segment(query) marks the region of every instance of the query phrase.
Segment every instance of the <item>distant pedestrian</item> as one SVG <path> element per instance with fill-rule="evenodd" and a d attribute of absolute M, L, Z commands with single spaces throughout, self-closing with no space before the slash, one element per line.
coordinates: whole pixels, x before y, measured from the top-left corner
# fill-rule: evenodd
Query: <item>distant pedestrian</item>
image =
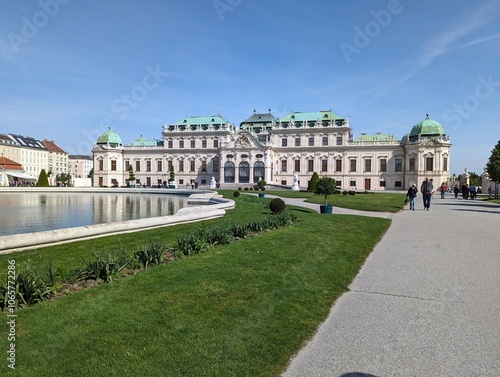
<path fill-rule="evenodd" d="M 488 189 L 488 199 L 491 199 L 492 193 L 493 193 L 493 189 L 491 185 L 490 185 Z"/>
<path fill-rule="evenodd" d="M 415 210 L 415 206 L 416 198 L 418 191 L 416 184 L 413 184 L 408 190 L 406 196 L 407 199 L 409 199 L 410 205 L 410 210 Z"/>
<path fill-rule="evenodd" d="M 445 195 L 447 190 L 447 186 L 446 183 L 443 182 L 440 188 L 441 190 L 441 199 L 445 199 Z"/>
<path fill-rule="evenodd" d="M 459 192 L 460 194 L 460 190 L 457 184 L 454 187 L 453 192 L 455 196 L 455 199 L 459 198 L 458 197 Z"/>
<path fill-rule="evenodd" d="M 433 200 L 434 198 L 434 196 L 435 192 L 433 182 L 433 178 L 431 178 L 430 181 L 432 185 L 432 189 L 431 194 Z"/>
<path fill-rule="evenodd" d="M 461 191 L 463 199 L 468 199 L 469 193 L 469 188 L 467 184 L 465 183 L 464 183 L 461 188 Z"/>
<path fill-rule="evenodd" d="M 469 193 L 471 200 L 475 198 L 477 194 L 477 190 L 475 185 L 471 184 L 469 188 Z"/>
<path fill-rule="evenodd" d="M 421 192 L 423 197 L 423 201 L 424 209 L 429 211 L 430 207 L 431 199 L 434 188 L 432 180 L 429 180 L 429 178 L 426 178 L 422 183 L 420 189 Z"/>

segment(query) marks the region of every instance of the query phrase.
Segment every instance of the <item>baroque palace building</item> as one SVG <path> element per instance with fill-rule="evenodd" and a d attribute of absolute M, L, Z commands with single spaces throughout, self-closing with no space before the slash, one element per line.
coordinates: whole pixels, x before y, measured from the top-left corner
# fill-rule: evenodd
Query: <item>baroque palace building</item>
<path fill-rule="evenodd" d="M 255 112 L 237 128 L 222 116 L 191 116 L 174 123 L 163 125 L 162 139 L 147 139 L 141 136 L 128 145 L 124 145 L 119 135 L 110 129 L 100 136 L 93 148 L 94 168 L 94 186 L 123 186 L 128 184 L 130 165 L 137 181 L 131 183 L 149 186 L 162 186 L 169 178 L 169 170 L 173 167 L 177 187 L 190 186 L 196 182 L 197 186 L 206 187 L 215 181 L 222 187 L 246 187 L 255 185 L 259 179 L 264 179 L 268 184 L 291 187 L 295 175 L 301 187 L 305 189 L 313 173 L 334 178 L 340 190 L 402 190 L 419 183 L 427 177 L 433 178 L 436 187 L 449 180 L 450 140 L 441 124 L 428 118 L 414 125 L 401 140 L 392 135 L 379 133 L 369 135 L 365 133 L 354 139 L 348 120 L 331 111 L 307 112 L 293 112 L 281 118 L 274 117 L 271 112 L 259 114 Z"/>

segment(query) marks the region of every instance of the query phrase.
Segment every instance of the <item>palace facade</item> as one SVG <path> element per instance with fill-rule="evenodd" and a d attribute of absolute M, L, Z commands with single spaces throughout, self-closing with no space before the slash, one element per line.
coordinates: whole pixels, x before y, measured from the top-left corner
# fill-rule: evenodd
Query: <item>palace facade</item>
<path fill-rule="evenodd" d="M 328 110 L 316 112 L 293 112 L 281 118 L 274 117 L 271 112 L 260 114 L 255 112 L 237 128 L 222 116 L 190 116 L 173 123 L 163 125 L 162 139 L 147 139 L 142 136 L 125 146 L 119 135 L 110 129 L 99 137 L 93 149 L 94 167 L 94 186 L 126 186 L 129 182 L 129 168 L 133 170 L 135 181 L 130 183 L 152 186 L 163 185 L 170 177 L 169 169 L 173 168 L 177 186 L 182 187 L 194 184 L 201 187 L 207 187 L 215 181 L 222 187 L 242 187 L 255 185 L 262 178 L 270 185 L 291 186 L 295 174 L 299 179 L 300 187 L 305 189 L 313 173 L 334 178 L 340 190 L 404 190 L 414 183 L 418 184 L 426 177 L 433 177 L 436 187 L 448 181 L 451 143 L 441 124 L 427 117 L 422 121 L 409 128 L 409 132 L 400 139 L 392 135 L 380 133 L 372 134 L 361 133 L 360 137 L 354 138 L 348 120 Z"/>

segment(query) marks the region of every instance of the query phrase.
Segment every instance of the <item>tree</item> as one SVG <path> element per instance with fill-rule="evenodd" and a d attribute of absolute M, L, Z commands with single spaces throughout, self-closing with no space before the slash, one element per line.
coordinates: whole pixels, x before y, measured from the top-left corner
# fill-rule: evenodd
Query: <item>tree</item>
<path fill-rule="evenodd" d="M 93 178 L 94 173 L 94 169 L 92 168 L 89 173 L 87 177 L 88 178 Z"/>
<path fill-rule="evenodd" d="M 45 171 L 45 169 L 42 169 L 39 175 L 38 182 L 37 180 L 36 186 L 39 187 L 49 187 L 49 183 L 47 175 Z"/>
<path fill-rule="evenodd" d="M 497 186 L 500 182 L 500 141 L 498 141 L 495 147 L 492 151 L 491 155 L 487 164 L 486 165 L 486 171 L 492 181 L 496 183 L 495 188 L 495 198 L 498 198 Z"/>
<path fill-rule="evenodd" d="M 60 174 L 56 176 L 56 181 L 57 181 L 61 182 L 63 186 L 67 186 L 69 184 L 70 178 L 69 174 L 63 173 Z"/>
<path fill-rule="evenodd" d="M 315 171 L 312 176 L 310 181 L 308 182 L 308 186 L 307 190 L 312 192 L 316 191 L 316 186 L 319 179 L 319 176 Z"/>
<path fill-rule="evenodd" d="M 134 185 L 135 183 L 135 177 L 133 169 L 131 165 L 129 167 L 129 186 L 130 184 Z"/>
<path fill-rule="evenodd" d="M 175 180 L 175 174 L 173 165 L 171 165 L 169 169 L 170 173 L 169 180 L 169 182 L 171 182 Z"/>
<path fill-rule="evenodd" d="M 328 205 L 327 200 L 329 195 L 334 194 L 337 192 L 336 185 L 336 181 L 332 178 L 326 177 L 322 177 L 324 178 L 319 179 L 316 186 L 315 194 L 320 195 L 324 195 L 325 199 L 325 206 L 327 206 Z"/>
<path fill-rule="evenodd" d="M 257 182 L 257 184 L 258 188 L 263 191 L 265 191 L 265 187 L 267 184 L 268 183 L 264 180 L 262 179 Z"/>

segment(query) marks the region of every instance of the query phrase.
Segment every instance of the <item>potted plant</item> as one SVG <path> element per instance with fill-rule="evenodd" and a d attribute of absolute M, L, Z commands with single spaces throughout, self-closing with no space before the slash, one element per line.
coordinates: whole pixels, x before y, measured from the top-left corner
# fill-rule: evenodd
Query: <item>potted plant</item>
<path fill-rule="evenodd" d="M 171 165 L 169 171 L 169 175 L 168 186 L 169 188 L 173 188 L 175 189 L 177 187 L 175 181 L 175 174 L 174 170 L 173 165 Z"/>
<path fill-rule="evenodd" d="M 320 206 L 320 213 L 332 214 L 333 210 L 333 205 L 328 205 L 327 200 L 329 195 L 336 193 L 337 189 L 336 188 L 336 181 L 332 178 L 327 177 L 323 177 L 318 180 L 315 192 L 315 194 L 320 195 L 324 195 L 325 199 L 325 204 Z"/>
<path fill-rule="evenodd" d="M 262 190 L 260 191 L 265 191 L 265 187 L 267 184 L 268 183 L 264 180 L 262 179 L 257 182 L 258 189 Z M 260 199 L 265 197 L 265 194 L 263 192 L 258 194 Z"/>
<path fill-rule="evenodd" d="M 128 182 L 129 187 L 135 188 L 135 175 L 133 169 L 131 165 L 129 165 L 129 177 Z"/>

